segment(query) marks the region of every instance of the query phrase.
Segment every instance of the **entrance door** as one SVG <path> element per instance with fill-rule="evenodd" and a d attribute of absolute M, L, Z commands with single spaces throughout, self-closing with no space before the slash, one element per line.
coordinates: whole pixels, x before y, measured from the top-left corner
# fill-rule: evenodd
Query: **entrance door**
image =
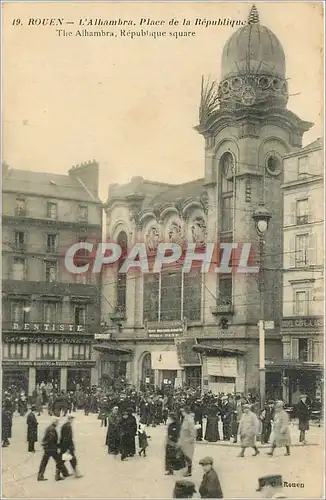
<path fill-rule="evenodd" d="M 54 369 L 48 368 L 42 369 L 36 369 L 36 383 L 37 385 L 42 383 L 43 381 L 45 384 L 50 383 L 51 383 L 54 388 L 60 389 L 61 369 Z"/>
<path fill-rule="evenodd" d="M 201 366 L 195 366 L 193 367 L 186 367 L 185 370 L 185 383 L 186 387 L 197 389 L 198 387 L 201 388 L 201 377 L 202 375 Z"/>

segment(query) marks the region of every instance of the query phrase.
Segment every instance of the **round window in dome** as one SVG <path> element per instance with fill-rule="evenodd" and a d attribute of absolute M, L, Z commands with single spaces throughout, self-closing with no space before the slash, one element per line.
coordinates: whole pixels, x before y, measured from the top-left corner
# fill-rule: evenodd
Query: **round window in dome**
<path fill-rule="evenodd" d="M 236 90 L 236 91 L 240 89 L 242 85 L 242 79 L 239 77 L 234 77 L 233 79 L 232 77 L 231 86 L 232 90 Z"/>
<path fill-rule="evenodd" d="M 273 89 L 276 91 L 280 91 L 282 89 L 283 85 L 283 81 L 276 78 L 274 78 L 272 84 Z"/>
<path fill-rule="evenodd" d="M 266 157 L 265 163 L 265 167 L 267 171 L 270 175 L 277 176 L 281 173 L 282 169 L 282 160 L 280 156 L 275 152 L 270 152 Z"/>
<path fill-rule="evenodd" d="M 258 84 L 260 88 L 265 89 L 269 88 L 271 81 L 269 77 L 264 76 L 259 78 Z"/>
<path fill-rule="evenodd" d="M 227 93 L 230 91 L 230 86 L 229 81 L 224 81 L 222 84 L 222 92 Z"/>

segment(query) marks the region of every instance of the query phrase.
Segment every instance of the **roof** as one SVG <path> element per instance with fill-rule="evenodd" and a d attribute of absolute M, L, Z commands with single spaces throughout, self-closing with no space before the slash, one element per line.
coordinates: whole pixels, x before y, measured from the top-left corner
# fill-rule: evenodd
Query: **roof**
<path fill-rule="evenodd" d="M 314 150 L 322 149 L 324 144 L 324 140 L 323 138 L 319 138 L 305 146 L 295 151 L 288 154 L 284 155 L 284 158 L 288 158 L 293 157 L 300 156 Z"/>
<path fill-rule="evenodd" d="M 196 197 L 200 194 L 204 185 L 204 180 L 202 177 L 201 179 L 197 179 L 186 183 L 180 184 L 165 190 L 161 193 L 152 199 L 152 204 L 163 204 L 168 203 L 174 201 L 178 198 L 186 199 Z"/>
<path fill-rule="evenodd" d="M 76 179 L 72 176 L 63 174 L 40 172 L 9 168 L 7 172 L 3 177 L 2 182 L 2 188 L 3 192 L 12 192 L 30 195 L 39 195 L 50 198 L 75 200 L 87 202 L 95 202 L 100 203 L 101 201 L 98 197 L 92 196 L 88 190 Z"/>
<path fill-rule="evenodd" d="M 94 350 L 96 350 L 101 352 L 119 354 L 119 355 L 132 354 L 132 350 L 127 348 L 122 347 L 110 344 L 105 344 L 101 345 L 94 345 Z"/>

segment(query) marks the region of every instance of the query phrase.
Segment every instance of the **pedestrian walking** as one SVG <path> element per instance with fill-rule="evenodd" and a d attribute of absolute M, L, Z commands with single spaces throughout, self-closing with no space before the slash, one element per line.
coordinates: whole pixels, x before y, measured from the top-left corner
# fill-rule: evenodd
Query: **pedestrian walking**
<path fill-rule="evenodd" d="M 199 464 L 203 466 L 204 473 L 202 481 L 200 486 L 199 491 L 201 498 L 223 498 L 223 494 L 220 482 L 217 474 L 213 467 L 213 459 L 210 457 L 206 457 L 200 460 Z"/>
<path fill-rule="evenodd" d="M 272 415 L 273 411 L 272 410 L 272 404 L 274 404 L 270 402 L 266 404 L 265 405 L 260 415 L 260 419 L 262 423 L 261 442 L 261 444 L 267 444 L 269 441 L 271 433 L 271 431 L 272 425 L 271 427 Z"/>
<path fill-rule="evenodd" d="M 308 404 L 307 397 L 306 395 L 301 395 L 299 403 L 297 405 L 296 410 L 297 416 L 299 420 L 299 432 L 300 430 L 299 442 L 303 443 L 305 446 L 306 442 L 306 433 L 309 429 L 310 408 Z"/>
<path fill-rule="evenodd" d="M 184 454 L 187 466 L 187 470 L 183 476 L 188 477 L 192 475 L 192 461 L 194 452 L 196 436 L 197 432 L 195 426 L 194 419 L 190 413 L 190 408 L 186 406 L 181 409 L 181 413 L 183 420 L 181 425 L 180 434 L 178 442 L 178 446 L 182 452 Z"/>
<path fill-rule="evenodd" d="M 285 447 L 286 451 L 285 456 L 290 456 L 290 449 L 291 441 L 289 425 L 289 417 L 287 413 L 284 409 L 284 403 L 281 401 L 277 401 L 275 405 L 274 423 L 273 430 L 273 438 L 271 450 L 266 454 L 273 456 L 276 447 Z"/>
<path fill-rule="evenodd" d="M 137 434 L 137 421 L 132 412 L 133 412 L 132 408 L 128 408 L 127 411 L 128 416 L 127 419 L 128 437 L 127 435 L 128 447 L 128 456 L 130 457 L 134 457 L 136 453 L 136 446 L 135 441 Z"/>
<path fill-rule="evenodd" d="M 35 414 L 37 410 L 36 406 L 32 404 L 31 409 L 31 410 L 27 417 L 26 424 L 27 422 L 27 436 L 28 448 L 28 452 L 35 453 L 35 444 L 38 440 L 38 422 Z"/>
<path fill-rule="evenodd" d="M 42 444 L 44 451 L 42 459 L 40 465 L 37 478 L 38 481 L 45 481 L 47 480 L 44 476 L 45 471 L 49 460 L 52 456 L 56 464 L 55 480 L 59 481 L 63 479 L 69 475 L 58 453 L 58 436 L 57 429 L 59 421 L 57 419 L 52 422 L 52 424 L 46 429 Z"/>
<path fill-rule="evenodd" d="M 144 457 L 146 457 L 146 450 L 148 447 L 148 439 L 151 437 L 147 435 L 145 426 L 142 424 L 140 424 L 138 428 L 138 437 L 139 451 L 138 453 L 140 457 L 143 454 Z"/>
<path fill-rule="evenodd" d="M 176 481 L 173 493 L 173 498 L 193 498 L 194 493 L 196 493 L 196 490 L 195 485 L 193 482 L 186 480 L 178 480 L 180 481 Z"/>
<path fill-rule="evenodd" d="M 175 414 L 173 413 L 169 413 L 168 418 L 167 436 L 165 448 L 165 467 L 166 475 L 173 475 L 175 470 L 179 470 L 185 467 L 186 465 L 184 457 L 179 451 L 177 447 L 180 431 L 180 425 Z"/>
<path fill-rule="evenodd" d="M 269 475 L 259 478 L 258 481 L 259 485 L 256 491 L 261 493 L 263 498 L 269 498 L 276 499 L 287 498 L 283 491 L 283 480 L 281 475 Z"/>
<path fill-rule="evenodd" d="M 125 461 L 129 454 L 130 446 L 129 448 L 130 441 L 129 437 L 130 433 L 128 419 L 128 412 L 124 411 L 122 415 L 122 417 L 119 423 L 120 443 L 120 445 L 121 461 Z"/>
<path fill-rule="evenodd" d="M 63 462 L 64 459 L 64 455 L 68 453 L 71 457 L 69 460 L 72 468 L 74 472 L 75 477 L 78 478 L 82 477 L 77 468 L 77 460 L 75 452 L 75 446 L 73 438 L 73 434 L 72 423 L 75 416 L 69 415 L 66 423 L 62 425 L 60 440 L 59 444 L 60 452 L 60 458 Z"/>
<path fill-rule="evenodd" d="M 238 456 L 243 458 L 245 455 L 245 450 L 249 447 L 253 448 L 255 452 L 253 456 L 256 456 L 260 453 L 256 446 L 256 437 L 258 429 L 259 424 L 258 419 L 255 413 L 250 410 L 250 405 L 246 404 L 243 407 L 243 414 L 240 421 L 239 426 L 239 433 L 241 441 L 241 451 Z"/>
<path fill-rule="evenodd" d="M 118 455 L 120 447 L 120 436 L 119 423 L 120 419 L 117 405 L 112 410 L 108 417 L 108 427 L 106 435 L 106 440 L 105 444 L 107 445 L 108 449 L 108 454 Z"/>
<path fill-rule="evenodd" d="M 4 406 L 2 410 L 2 423 L 1 421 L 2 427 L 2 447 L 8 447 L 10 444 L 9 438 L 11 437 L 12 419 L 12 413 L 9 407 L 8 408 L 9 405 L 5 402 Z"/>

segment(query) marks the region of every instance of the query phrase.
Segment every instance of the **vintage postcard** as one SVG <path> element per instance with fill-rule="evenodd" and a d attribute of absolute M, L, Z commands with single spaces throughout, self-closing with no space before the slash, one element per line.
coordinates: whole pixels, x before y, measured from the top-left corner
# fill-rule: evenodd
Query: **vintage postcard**
<path fill-rule="evenodd" d="M 60 498 L 324 498 L 324 202 L 324 4 L 320 2 L 123 2 L 6 2 L 2 2 L 2 437 L 1 485 L 3 498 L 43 499 Z"/>

